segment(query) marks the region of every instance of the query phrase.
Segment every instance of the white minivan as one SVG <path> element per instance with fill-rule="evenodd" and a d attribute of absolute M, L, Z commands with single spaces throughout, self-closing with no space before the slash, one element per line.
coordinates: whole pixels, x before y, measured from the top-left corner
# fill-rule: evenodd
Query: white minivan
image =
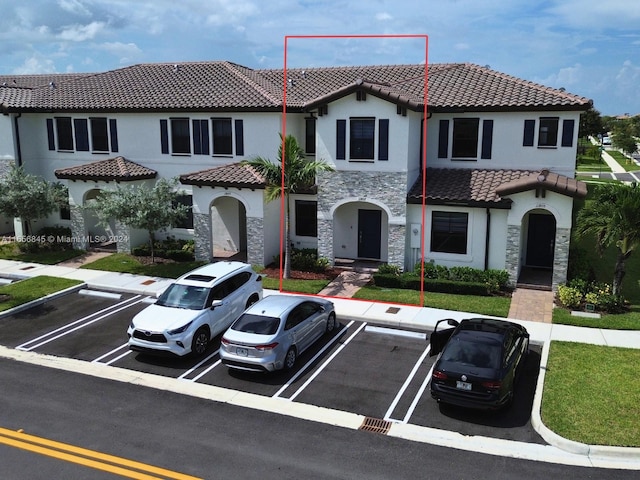
<path fill-rule="evenodd" d="M 131 350 L 153 354 L 170 354 L 181 357 L 190 353 L 199 356 L 205 353 L 212 338 L 224 331 L 242 314 L 244 310 L 263 297 L 262 278 L 247 263 L 222 261 L 200 267 L 182 276 L 169 286 L 158 298 L 156 302 L 143 310 L 134 317 L 127 331 L 129 339 L 128 344 Z"/>

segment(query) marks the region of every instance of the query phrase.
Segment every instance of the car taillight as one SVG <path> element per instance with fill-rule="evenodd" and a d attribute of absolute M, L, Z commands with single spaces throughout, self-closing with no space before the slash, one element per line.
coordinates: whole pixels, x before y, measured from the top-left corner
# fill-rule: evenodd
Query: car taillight
<path fill-rule="evenodd" d="M 481 383 L 482 386 L 490 390 L 499 390 L 501 387 L 501 382 L 499 381 L 487 381 Z"/>
<path fill-rule="evenodd" d="M 432 375 L 433 378 L 439 380 L 445 380 L 448 378 L 446 374 L 444 372 L 438 371 L 434 371 Z"/>
<path fill-rule="evenodd" d="M 255 349 L 260 351 L 271 350 L 277 347 L 278 346 L 278 342 L 275 342 L 273 343 L 261 345 L 257 345 L 254 347 Z"/>
<path fill-rule="evenodd" d="M 229 345 L 230 343 L 230 341 L 223 337 L 221 339 L 221 344 L 225 345 Z"/>

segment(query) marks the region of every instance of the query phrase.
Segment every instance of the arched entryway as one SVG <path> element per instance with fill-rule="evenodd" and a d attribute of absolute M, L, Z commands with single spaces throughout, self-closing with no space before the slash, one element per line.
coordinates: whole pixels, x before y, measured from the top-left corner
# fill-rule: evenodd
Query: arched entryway
<path fill-rule="evenodd" d="M 389 225 L 388 214 L 381 206 L 367 202 L 348 202 L 337 207 L 333 215 L 333 239 L 334 257 L 337 261 L 341 259 L 368 260 L 380 262 L 386 262 L 388 257 L 388 239 Z"/>
<path fill-rule="evenodd" d="M 99 243 L 108 243 L 108 239 L 112 239 L 116 238 L 116 231 L 115 220 L 111 220 L 108 226 L 99 225 L 99 219 L 92 209 L 88 208 L 84 208 L 83 211 L 85 232 L 83 232 L 92 244 Z M 91 205 L 102 191 L 101 189 L 91 189 L 84 194 L 83 203 L 83 207 L 90 207 Z M 100 241 L 104 238 L 104 242 Z"/>
<path fill-rule="evenodd" d="M 225 196 L 214 199 L 210 207 L 212 240 L 212 254 L 213 258 L 232 258 L 244 261 L 247 259 L 247 226 L 246 209 L 244 204 L 236 198 L 229 196 Z"/>
<path fill-rule="evenodd" d="M 556 219 L 548 210 L 536 209 L 527 213 L 523 219 L 523 249 L 522 262 L 518 284 L 538 285 L 551 288 L 552 282 L 555 253 L 556 231 Z"/>

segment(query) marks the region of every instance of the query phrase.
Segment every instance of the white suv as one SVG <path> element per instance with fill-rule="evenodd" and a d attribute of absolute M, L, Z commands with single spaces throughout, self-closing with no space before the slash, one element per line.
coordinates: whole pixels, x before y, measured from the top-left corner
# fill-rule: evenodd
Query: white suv
<path fill-rule="evenodd" d="M 128 328 L 129 346 L 131 350 L 155 354 L 171 354 L 182 356 L 191 353 L 198 356 L 204 354 L 212 338 L 224 331 L 238 318 L 245 309 L 263 297 L 262 278 L 247 264 L 239 262 L 228 262 L 224 261 L 202 266 L 180 277 L 161 294 L 156 302 L 136 315 Z"/>

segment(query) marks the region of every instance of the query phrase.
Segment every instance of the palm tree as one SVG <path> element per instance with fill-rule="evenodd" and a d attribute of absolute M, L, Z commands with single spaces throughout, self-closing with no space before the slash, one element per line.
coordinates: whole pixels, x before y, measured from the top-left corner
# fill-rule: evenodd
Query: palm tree
<path fill-rule="evenodd" d="M 290 212 L 289 195 L 311 187 L 315 184 L 316 173 L 323 171 L 333 171 L 333 167 L 321 160 L 308 161 L 305 157 L 305 152 L 299 145 L 295 137 L 291 135 L 287 135 L 284 140 L 280 134 L 281 143 L 278 150 L 278 164 L 262 157 L 256 157 L 243 163 L 249 165 L 258 171 L 266 180 L 265 195 L 268 202 L 284 197 L 285 211 L 285 249 L 283 278 L 290 278 L 291 270 Z"/>
<path fill-rule="evenodd" d="M 594 193 L 594 198 L 586 203 L 583 209 L 577 214 L 575 234 L 579 237 L 589 234 L 595 235 L 597 253 L 601 255 L 605 249 L 611 245 L 616 245 L 617 255 L 612 288 L 615 296 L 621 295 L 622 281 L 625 275 L 625 262 L 640 244 L 640 189 L 635 184 L 627 185 L 616 183 L 611 183 L 598 186 Z"/>

